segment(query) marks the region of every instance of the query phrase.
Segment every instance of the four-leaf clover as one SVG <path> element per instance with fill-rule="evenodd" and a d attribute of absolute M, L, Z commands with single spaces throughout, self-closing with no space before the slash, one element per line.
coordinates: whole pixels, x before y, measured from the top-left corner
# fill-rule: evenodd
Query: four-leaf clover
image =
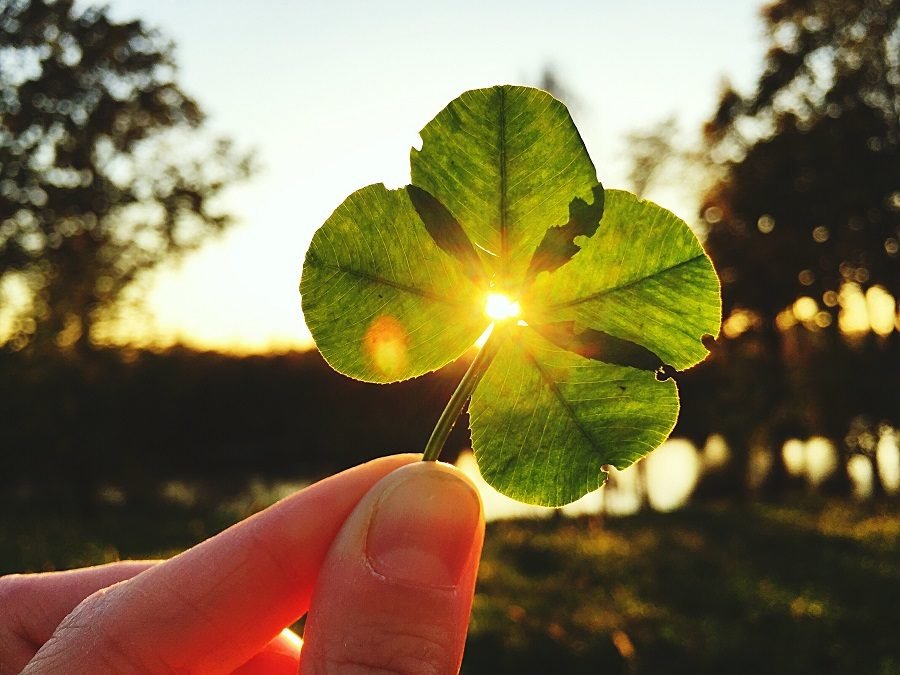
<path fill-rule="evenodd" d="M 411 150 L 411 185 L 394 191 L 375 184 L 353 193 L 315 233 L 306 257 L 300 286 L 305 320 L 324 358 L 339 372 L 365 381 L 387 383 L 422 375 L 459 358 L 493 325 L 491 332 L 443 414 L 425 451 L 433 459 L 468 398 L 473 449 L 483 476 L 496 489 L 521 501 L 549 506 L 565 505 L 604 484 L 606 464 L 622 469 L 661 445 L 676 424 L 679 402 L 671 372 L 692 366 L 705 358 L 704 336 L 717 336 L 721 318 L 719 283 L 712 265 L 689 226 L 670 212 L 621 190 L 603 190 L 582 140 L 564 105 L 542 90 L 516 86 L 501 86 L 466 92 L 441 111 L 422 131 L 422 150 Z"/>

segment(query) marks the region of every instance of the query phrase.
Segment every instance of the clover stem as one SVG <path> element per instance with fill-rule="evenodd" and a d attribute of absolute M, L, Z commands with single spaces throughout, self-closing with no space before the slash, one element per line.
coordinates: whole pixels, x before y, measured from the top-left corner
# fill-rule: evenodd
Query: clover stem
<path fill-rule="evenodd" d="M 463 408 L 494 358 L 506 332 L 504 322 L 497 322 L 492 328 L 490 335 L 473 360 L 440 416 L 426 445 L 423 455 L 423 461 L 436 461 L 440 454 Z"/>

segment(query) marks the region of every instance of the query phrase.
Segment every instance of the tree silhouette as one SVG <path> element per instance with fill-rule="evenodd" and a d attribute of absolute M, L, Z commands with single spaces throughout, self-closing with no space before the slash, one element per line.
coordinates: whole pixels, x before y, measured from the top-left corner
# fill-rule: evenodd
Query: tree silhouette
<path fill-rule="evenodd" d="M 645 129 L 634 130 L 626 135 L 626 145 L 630 166 L 627 179 L 630 190 L 643 199 L 652 187 L 658 183 L 666 167 L 683 154 L 675 147 L 674 138 L 677 132 L 677 121 L 674 116 L 670 116 Z"/>
<path fill-rule="evenodd" d="M 224 229 L 232 221 L 212 203 L 225 187 L 250 173 L 250 159 L 236 152 L 227 139 L 199 143 L 196 131 L 205 120 L 199 105 L 178 87 L 172 43 L 139 21 L 115 23 L 104 8 L 83 8 L 72 0 L 0 0 L 0 282 L 13 278 L 27 288 L 27 306 L 18 313 L 7 346 L 39 352 L 62 348 L 89 350 L 99 322 L 109 318 L 126 294 L 163 262 L 174 261 Z"/>
<path fill-rule="evenodd" d="M 721 165 L 721 179 L 707 194 L 701 211 L 710 228 L 707 244 L 722 278 L 727 337 L 756 344 L 757 350 L 739 350 L 753 355 L 756 375 L 769 381 L 765 408 L 733 434 L 746 437 L 761 429 L 774 453 L 772 480 L 777 484 L 786 478 L 780 450 L 787 436 L 824 433 L 846 454 L 850 449 L 844 438 L 851 421 L 879 410 L 882 419 L 898 420 L 897 399 L 886 394 L 897 380 L 897 331 L 881 338 L 870 337 L 865 346 L 848 352 L 847 339 L 839 330 L 842 291 L 852 284 L 864 291 L 878 285 L 897 298 L 900 287 L 900 2 L 877 0 L 781 0 L 765 7 L 763 15 L 771 43 L 764 70 L 752 95 L 744 96 L 728 88 L 705 131 L 712 157 Z M 870 391 L 893 400 L 886 408 Z M 852 362 L 859 366 L 851 371 L 843 366 Z"/>

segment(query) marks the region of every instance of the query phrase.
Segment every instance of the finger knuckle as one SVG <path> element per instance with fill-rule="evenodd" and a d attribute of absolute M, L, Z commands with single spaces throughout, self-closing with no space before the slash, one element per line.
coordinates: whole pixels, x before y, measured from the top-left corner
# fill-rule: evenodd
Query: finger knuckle
<path fill-rule="evenodd" d="M 98 672 L 112 672 L 124 674 L 155 672 L 141 656 L 141 650 L 136 648 L 135 639 L 120 622 L 110 619 L 107 615 L 110 605 L 109 593 L 104 589 L 87 597 L 62 621 L 45 647 L 38 654 L 35 660 L 44 659 L 54 664 L 69 663 L 74 644 L 79 646 L 81 660 L 90 663 L 90 667 Z"/>
<path fill-rule="evenodd" d="M 29 593 L 29 588 L 31 581 L 29 575 L 18 574 L 0 575 L 0 607 L 10 608 L 11 607 L 17 607 Z"/>
<path fill-rule="evenodd" d="M 0 575 L 0 675 L 7 675 L 20 672 L 24 665 L 35 651 L 27 629 L 22 620 L 23 609 L 28 608 L 31 580 L 27 575 Z"/>
<path fill-rule="evenodd" d="M 420 625 L 400 625 L 388 622 L 376 624 L 371 623 L 348 627 L 339 640 L 331 643 L 318 657 L 311 659 L 315 667 L 301 670 L 304 674 L 317 675 L 446 675 L 455 671 L 453 664 L 454 656 L 445 644 L 446 638 L 440 631 L 432 627 Z"/>

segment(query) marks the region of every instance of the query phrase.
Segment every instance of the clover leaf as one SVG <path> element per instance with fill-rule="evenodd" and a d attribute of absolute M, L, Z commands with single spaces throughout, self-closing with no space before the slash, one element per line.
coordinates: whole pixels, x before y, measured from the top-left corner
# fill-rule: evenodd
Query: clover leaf
<path fill-rule="evenodd" d="M 700 362 L 707 353 L 702 338 L 718 335 L 721 313 L 720 286 L 711 262 L 687 224 L 665 209 L 620 190 L 604 190 L 579 134 L 565 106 L 544 91 L 508 85 L 465 92 L 422 129 L 422 150 L 411 150 L 411 185 L 394 191 L 377 184 L 354 192 L 315 233 L 304 263 L 300 289 L 306 322 L 325 360 L 340 373 L 369 382 L 394 382 L 431 372 L 462 356 L 489 327 L 491 331 L 446 407 L 425 449 L 425 459 L 435 459 L 468 399 L 473 448 L 484 478 L 498 490 L 521 501 L 553 507 L 568 503 L 604 484 L 606 464 L 623 469 L 659 446 L 673 429 L 679 409 L 677 389 L 669 374 Z M 506 313 L 492 317 L 487 311 L 504 297 Z"/>

